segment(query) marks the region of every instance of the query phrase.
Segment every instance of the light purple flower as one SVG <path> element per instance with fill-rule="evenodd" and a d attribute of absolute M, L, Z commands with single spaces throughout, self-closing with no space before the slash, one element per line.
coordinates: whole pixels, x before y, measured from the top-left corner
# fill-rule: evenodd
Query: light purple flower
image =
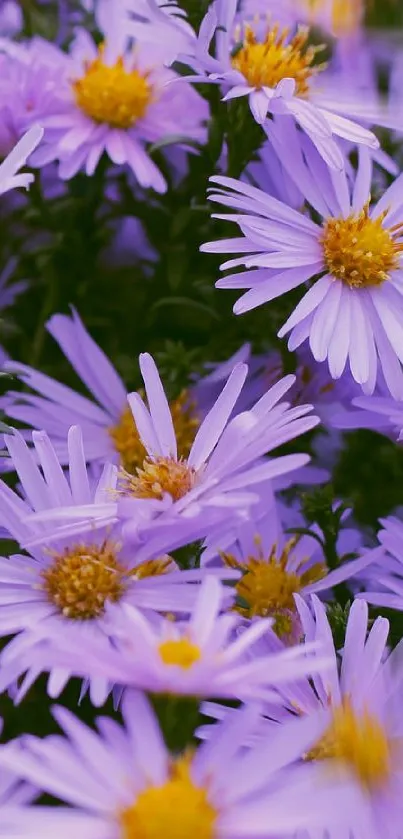
<path fill-rule="evenodd" d="M 41 141 L 43 134 L 43 129 L 38 126 L 34 126 L 22 137 L 5 159 L 0 165 L 0 195 L 6 193 L 10 190 L 20 187 L 27 189 L 35 177 L 30 173 L 21 174 L 19 171 L 25 164 L 28 158 Z"/>
<path fill-rule="evenodd" d="M 254 651 L 256 643 L 270 630 L 271 620 L 257 620 L 234 639 L 234 632 L 241 620 L 235 615 L 219 615 L 225 603 L 225 591 L 215 577 L 207 577 L 200 588 L 194 609 L 188 621 L 175 622 L 171 620 L 151 621 L 138 610 L 126 607 L 118 620 L 111 614 L 114 626 L 113 645 L 107 645 L 93 634 L 86 637 L 73 629 L 67 634 L 61 630 L 46 634 L 43 627 L 34 628 L 31 645 L 27 656 L 24 649 L 18 649 L 18 655 L 9 647 L 1 659 L 2 669 L 1 686 L 11 660 L 16 659 L 20 672 L 30 666 L 46 669 L 57 663 L 73 673 L 86 679 L 103 678 L 109 683 L 141 689 L 149 693 L 178 696 L 218 697 L 245 701 L 261 699 L 277 701 L 273 689 L 311 673 L 312 661 L 315 668 L 324 669 L 327 663 L 319 654 L 312 658 L 312 647 L 300 644 L 271 657 L 265 647 L 263 656 Z"/>
<path fill-rule="evenodd" d="M 204 122 L 208 119 L 208 107 L 204 100 L 186 83 L 183 89 L 169 82 L 176 78 L 176 74 L 164 67 L 162 51 L 155 46 L 138 43 L 133 47 L 127 33 L 111 15 L 106 15 L 107 30 L 103 32 L 104 44 L 99 49 L 86 30 L 78 30 L 67 59 L 61 52 L 59 62 L 66 63 L 65 79 L 59 94 L 60 113 L 44 119 L 46 131 L 44 144 L 33 160 L 37 166 L 41 166 L 58 159 L 60 178 L 68 180 L 83 168 L 88 176 L 94 173 L 104 152 L 114 164 L 130 166 L 140 186 L 153 189 L 161 193 L 167 190 L 166 180 L 147 149 L 148 145 L 174 137 L 179 148 L 190 149 L 187 141 L 204 142 L 205 132 Z"/>
<path fill-rule="evenodd" d="M 115 468 L 107 464 L 98 482 L 91 482 L 87 473 L 80 430 L 73 427 L 68 436 L 69 480 L 64 474 L 47 435 L 42 432 L 33 432 L 34 451 L 30 451 L 25 442 L 17 433 L 5 436 L 6 444 L 21 483 L 24 499 L 0 481 L 0 523 L 9 536 L 25 548 L 29 547 L 29 553 L 0 558 L 0 636 L 23 632 L 23 637 L 10 650 L 22 648 L 29 657 L 29 673 L 18 695 L 23 694 L 39 673 L 30 660 L 32 643 L 28 630 L 40 625 L 45 635 L 69 632 L 77 624 L 81 635 L 99 635 L 105 645 L 112 634 L 112 623 L 106 629 L 105 612 L 107 603 L 115 604 L 118 613 L 129 602 L 147 612 L 189 612 L 196 598 L 198 582 L 207 574 L 199 570 L 181 571 L 163 548 L 155 554 L 150 539 L 128 549 L 120 528 L 110 526 L 107 521 L 103 527 L 85 529 L 81 522 L 82 509 L 94 502 L 98 509 L 109 508 L 117 477 Z M 51 695 L 58 695 L 71 675 L 67 670 L 56 667 L 52 669 L 48 690 Z M 56 530 L 52 515 L 63 505 L 69 510 L 69 520 Z M 92 686 L 93 702 L 104 701 L 108 686 L 95 682 Z M 176 544 L 187 544 L 190 528 L 185 526 L 175 534 Z M 13 670 L 10 679 L 4 670 L 2 676 L 9 686 L 16 677 Z M 235 572 L 217 573 L 219 577 L 233 578 Z M 158 546 L 163 545 L 159 533 Z M 228 588 L 226 597 L 232 598 Z"/>
<path fill-rule="evenodd" d="M 210 508 L 218 508 L 229 513 L 234 509 L 242 515 L 257 498 L 252 488 L 298 468 L 307 462 L 307 456 L 297 454 L 268 459 L 262 457 L 277 447 L 317 425 L 317 418 L 308 415 L 312 407 L 304 405 L 290 410 L 288 403 L 279 402 L 294 382 L 293 376 L 285 377 L 269 390 L 249 411 L 233 416 L 233 412 L 247 376 L 248 368 L 243 364 L 236 365 L 216 401 L 201 424 L 187 459 L 178 457 L 176 438 L 169 407 L 155 363 L 148 353 L 139 357 L 147 397 L 148 409 L 137 392 L 129 396 L 129 403 L 142 441 L 148 453 L 143 465 L 134 476 L 127 475 L 123 483 L 124 496 L 117 506 L 118 515 L 127 520 L 127 529 L 139 503 L 148 502 L 159 522 L 153 522 L 152 527 L 177 527 L 180 520 L 203 517 Z"/>
<path fill-rule="evenodd" d="M 237 0 L 216 0 L 211 5 L 201 25 L 197 42 L 189 54 L 184 54 L 180 59 L 196 70 L 192 80 L 221 84 L 224 102 L 246 96 L 254 118 L 270 137 L 271 125 L 270 115 L 277 121 L 289 116 L 308 135 L 327 164 L 334 169 L 343 169 L 344 157 L 336 138 L 346 139 L 354 143 L 376 148 L 380 145 L 374 134 L 358 122 L 390 124 L 391 114 L 378 103 L 376 107 L 366 107 L 359 95 L 353 96 L 350 89 L 348 96 L 340 92 L 342 78 L 336 95 L 326 87 L 326 73 L 321 73 L 318 80 L 318 68 L 315 64 L 317 49 L 307 45 L 309 31 L 304 28 L 297 29 L 295 36 L 291 37 L 287 29 L 279 29 L 275 24 L 253 19 L 245 24 L 238 24 Z M 215 43 L 214 56 L 209 52 L 214 39 Z M 396 127 L 402 122 L 400 116 L 395 119 Z M 288 58 L 292 50 L 293 62 Z M 266 51 L 261 47 L 266 44 Z"/>
<path fill-rule="evenodd" d="M 263 740 L 270 744 L 278 737 L 284 742 L 297 741 L 304 733 L 312 741 L 301 749 L 300 756 L 304 762 L 315 766 L 329 781 L 343 778 L 361 799 L 360 816 L 353 812 L 347 814 L 348 824 L 345 833 L 329 822 L 326 836 L 337 838 L 341 835 L 357 839 L 363 835 L 399 839 L 402 819 L 401 787 L 403 772 L 402 724 L 401 717 L 402 641 L 390 655 L 387 646 L 389 622 L 380 616 L 374 621 L 368 634 L 368 608 L 363 600 L 356 599 L 350 610 L 343 649 L 337 653 L 324 605 L 313 595 L 312 610 L 298 597 L 298 604 L 306 640 L 319 642 L 321 654 L 326 653 L 333 662 L 327 671 L 278 688 L 283 697 L 283 707 L 270 703 L 261 707 L 262 717 L 244 744 L 254 746 Z M 203 703 L 202 712 L 222 721 L 230 715 L 235 728 L 237 711 L 212 703 Z M 199 735 L 210 740 L 215 730 L 204 726 Z"/>
<path fill-rule="evenodd" d="M 203 539 L 235 516 L 247 517 L 249 507 L 260 500 L 256 489 L 303 466 L 309 459 L 308 455 L 292 454 L 270 459 L 263 456 L 317 425 L 317 417 L 308 416 L 312 406 L 306 405 L 290 408 L 288 402 L 279 402 L 295 381 L 293 376 L 286 376 L 264 394 L 251 409 L 234 416 L 234 410 L 247 376 L 248 368 L 243 364 L 236 365 L 217 399 L 200 425 L 187 457 L 179 457 L 176 435 L 168 402 L 154 361 L 149 354 L 141 354 L 140 367 L 144 380 L 148 409 L 137 392 L 130 394 L 128 399 L 139 435 L 146 451 L 145 462 L 132 473 L 123 472 L 119 485 L 119 499 L 107 505 L 92 503 L 82 506 L 79 515 L 74 509 L 74 527 L 83 529 L 119 521 L 123 527 L 125 539 L 137 541 L 152 535 L 152 545 L 168 540 L 176 543 L 184 527 L 193 533 L 193 539 Z M 70 508 L 62 506 L 50 514 L 53 521 L 64 522 L 72 518 Z M 46 512 L 39 518 L 50 518 Z"/>
<path fill-rule="evenodd" d="M 369 209 L 372 167 L 368 154 L 362 149 L 356 180 L 351 190 L 345 173 L 332 173 L 323 165 L 310 168 L 303 160 L 290 132 L 290 146 L 295 154 L 295 166 L 309 186 L 308 200 L 322 218 L 318 223 L 255 188 L 230 178 L 212 177 L 211 200 L 235 210 L 233 214 L 217 214 L 218 217 L 238 223 L 242 237 L 205 244 L 201 249 L 210 252 L 226 252 L 243 254 L 224 263 L 222 269 L 244 266 L 246 270 L 230 274 L 216 284 L 221 288 L 249 289 L 235 305 L 234 311 L 238 314 L 251 310 L 311 281 L 310 287 L 279 332 L 280 338 L 290 332 L 289 349 L 294 350 L 308 339 L 312 353 L 317 361 L 327 360 L 332 378 L 340 378 L 348 362 L 353 378 L 368 394 L 373 392 L 381 371 L 387 387 L 395 398 L 403 398 L 403 328 L 402 281 L 401 176 L 396 180 L 377 203 Z"/>
<path fill-rule="evenodd" d="M 273 630 L 287 643 L 296 644 L 303 635 L 301 623 L 295 601 L 296 594 L 306 599 L 313 593 L 328 595 L 332 589 L 342 582 L 351 580 L 378 561 L 381 550 L 362 551 L 359 557 L 350 561 L 343 560 L 343 550 L 346 546 L 346 539 L 340 540 L 340 564 L 333 572 L 328 568 L 323 547 L 323 535 L 318 527 L 310 527 L 298 511 L 284 509 L 276 502 L 266 505 L 263 503 L 251 513 L 247 521 L 229 528 L 227 532 L 206 540 L 206 547 L 201 556 L 201 565 L 207 568 L 225 566 L 239 570 L 243 575 L 235 584 L 237 598 L 235 609 L 248 621 L 261 617 L 273 619 Z M 306 535 L 309 529 L 313 535 Z M 287 526 L 283 521 L 288 518 Z"/>
<path fill-rule="evenodd" d="M 1 117 L 0 134 L 0 155 L 6 155 L 29 128 L 35 125 L 43 125 L 44 118 L 59 112 L 60 106 L 58 94 L 63 83 L 66 69 L 66 58 L 58 62 L 54 60 L 59 54 L 58 48 L 41 37 L 35 37 L 29 41 L 18 43 L 12 40 L 0 39 L 0 113 Z"/>
<path fill-rule="evenodd" d="M 219 727 L 213 740 L 200 746 L 190 755 L 173 755 L 168 752 L 156 719 L 146 699 L 136 693 L 127 695 L 123 706 L 124 727 L 109 718 L 98 718 L 96 731 L 88 728 L 64 708 L 54 708 L 54 716 L 67 737 L 23 738 L 24 749 L 9 749 L 2 759 L 3 764 L 28 780 L 35 779 L 42 789 L 70 806 L 52 807 L 9 808 L 4 815 L 3 838 L 16 835 L 21 839 L 66 839 L 72 835 L 77 839 L 109 839 L 139 835 L 138 831 L 153 838 L 164 835 L 170 839 L 200 834 L 209 839 L 254 839 L 267 836 L 268 825 L 275 836 L 289 835 L 300 829 L 323 829 L 330 823 L 339 825 L 345 822 L 346 810 L 356 810 L 356 801 L 344 784 L 319 782 L 316 768 L 309 766 L 293 767 L 295 749 L 292 744 L 260 747 L 245 754 L 241 744 L 257 718 L 254 710 L 246 709 L 239 714 L 235 728 L 231 720 Z"/>
<path fill-rule="evenodd" d="M 313 676 L 315 691 L 323 711 L 318 717 L 319 737 L 308 755 L 319 764 L 323 761 L 324 776 L 345 770 L 349 772 L 352 785 L 361 790 L 365 804 L 369 811 L 369 830 L 374 836 L 381 835 L 388 839 L 399 839 L 403 810 L 401 791 L 403 776 L 402 722 L 401 717 L 402 641 L 389 656 L 387 646 L 389 622 L 380 616 L 375 620 L 368 635 L 368 606 L 361 600 L 355 600 L 350 611 L 342 653 L 340 673 L 331 632 L 323 606 L 314 598 L 315 619 L 306 607 L 305 625 L 306 639 L 320 641 L 329 656 L 333 650 L 333 667 L 322 676 Z M 362 834 L 352 829 L 353 836 Z"/>

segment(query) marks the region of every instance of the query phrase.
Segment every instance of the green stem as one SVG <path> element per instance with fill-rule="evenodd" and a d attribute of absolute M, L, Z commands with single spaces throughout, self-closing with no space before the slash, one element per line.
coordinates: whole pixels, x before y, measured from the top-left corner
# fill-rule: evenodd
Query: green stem
<path fill-rule="evenodd" d="M 193 743 L 194 739 L 194 732 L 197 727 L 199 720 L 199 700 L 196 698 L 166 695 L 151 695 L 150 699 L 158 718 L 161 729 L 163 733 L 166 744 L 169 750 L 174 753 L 180 753 Z"/>

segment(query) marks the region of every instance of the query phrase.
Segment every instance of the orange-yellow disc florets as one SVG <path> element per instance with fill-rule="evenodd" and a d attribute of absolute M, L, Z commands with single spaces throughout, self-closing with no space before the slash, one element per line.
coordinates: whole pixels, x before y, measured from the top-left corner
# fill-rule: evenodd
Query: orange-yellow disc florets
<path fill-rule="evenodd" d="M 370 217 L 368 204 L 358 215 L 351 215 L 346 218 L 329 218 L 324 225 L 321 239 L 326 269 L 336 278 L 353 288 L 381 286 L 389 277 L 391 272 L 397 269 L 400 263 L 400 255 L 403 251 L 403 243 L 399 240 L 403 232 L 403 224 L 398 224 L 390 228 L 382 227 L 386 212 L 375 218 Z"/>
<path fill-rule="evenodd" d="M 175 761 L 172 765 L 169 778 L 159 786 L 147 786 L 137 797 L 133 805 L 120 813 L 120 821 L 123 839 L 188 839 L 193 836 L 199 839 L 213 839 L 216 834 L 215 827 L 218 813 L 209 800 L 208 791 L 205 787 L 197 786 L 192 779 L 190 760 L 182 757 Z"/>
<path fill-rule="evenodd" d="M 175 502 L 190 491 L 194 485 L 196 478 L 195 470 L 189 466 L 186 460 L 179 460 L 169 457 L 159 457 L 155 458 L 147 457 L 144 461 L 142 467 L 136 469 L 136 474 L 131 475 L 127 472 L 123 474 L 122 489 L 137 498 L 153 498 L 161 500 L 165 494 L 169 494 Z"/>
<path fill-rule="evenodd" d="M 306 754 L 306 759 L 314 760 L 333 759 L 346 765 L 355 773 L 363 787 L 369 790 L 373 790 L 383 785 L 389 779 L 391 772 L 391 746 L 384 729 L 378 718 L 365 711 L 359 714 L 354 711 L 349 701 L 345 700 L 342 705 L 334 709 L 332 721 L 328 729 L 318 743 Z"/>
<path fill-rule="evenodd" d="M 257 616 L 262 617 L 273 617 L 275 621 L 274 628 L 280 636 L 288 636 L 293 629 L 293 617 L 295 613 L 295 603 L 293 595 L 297 593 L 307 585 L 321 579 L 325 573 L 325 566 L 319 562 L 306 569 L 306 561 L 302 560 L 293 570 L 288 569 L 290 555 L 297 542 L 297 538 L 292 538 L 287 543 L 278 558 L 275 545 L 272 549 L 268 558 L 264 556 L 260 547 L 260 539 L 256 539 L 258 550 L 258 557 L 249 556 L 245 562 L 238 561 L 230 554 L 222 554 L 225 563 L 231 567 L 237 568 L 244 572 L 242 577 L 236 584 L 236 589 L 241 605 L 236 606 L 237 611 L 249 618 Z"/>
<path fill-rule="evenodd" d="M 290 39 L 288 29 L 281 29 L 277 24 L 267 31 L 264 41 L 258 41 L 251 27 L 246 25 L 244 35 L 239 38 L 240 46 L 234 52 L 231 65 L 243 75 L 251 87 L 260 88 L 265 86 L 273 88 L 284 78 L 291 78 L 295 80 L 296 86 L 296 93 L 301 96 L 305 96 L 309 90 L 309 81 L 313 75 L 323 68 L 323 65 L 313 66 L 316 55 L 323 47 L 307 46 L 309 30 L 301 27 L 295 36 Z"/>
<path fill-rule="evenodd" d="M 127 70 L 125 64 L 124 59 L 120 57 L 112 66 L 103 62 L 104 47 L 100 46 L 97 58 L 92 61 L 86 63 L 84 76 L 72 82 L 73 89 L 78 107 L 89 117 L 98 123 L 104 123 L 114 128 L 128 129 L 144 116 L 152 98 L 152 88 L 148 78 L 149 74 L 141 72 L 135 69 Z"/>
<path fill-rule="evenodd" d="M 117 548 L 113 543 L 105 541 L 102 545 L 92 545 L 78 544 L 58 554 L 54 554 L 52 563 L 42 573 L 42 587 L 50 601 L 55 604 L 62 614 L 70 619 L 86 620 L 96 618 L 103 614 L 107 601 L 116 602 L 120 600 L 128 586 L 127 570 L 117 559 Z"/>
<path fill-rule="evenodd" d="M 116 451 L 119 453 L 122 467 L 129 473 L 134 474 L 137 468 L 141 467 L 146 457 L 146 451 L 140 439 L 132 412 L 128 405 L 124 410 L 117 424 L 109 429 L 109 433 Z M 171 415 L 176 436 L 179 455 L 184 458 L 188 457 L 199 423 L 195 410 L 195 405 L 189 398 L 188 391 L 183 391 L 177 399 L 173 400 L 170 404 Z"/>

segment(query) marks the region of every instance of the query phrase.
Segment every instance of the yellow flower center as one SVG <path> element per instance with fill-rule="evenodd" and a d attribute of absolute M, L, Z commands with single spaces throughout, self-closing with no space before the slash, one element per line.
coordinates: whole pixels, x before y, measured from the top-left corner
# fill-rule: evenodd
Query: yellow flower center
<path fill-rule="evenodd" d="M 365 12 L 365 5 L 363 0 L 306 0 L 307 5 L 309 10 L 315 14 L 323 11 L 327 8 L 330 12 L 331 28 L 334 35 L 338 36 L 352 34 L 359 28 Z"/>
<path fill-rule="evenodd" d="M 139 794 L 134 804 L 120 814 L 121 839 L 188 839 L 193 836 L 199 839 L 213 839 L 217 835 L 215 828 L 218 813 L 209 801 L 208 792 L 204 787 L 197 786 L 192 780 L 189 759 L 181 758 L 173 764 L 169 779 L 160 786 L 149 786 Z"/>
<path fill-rule="evenodd" d="M 117 558 L 118 546 L 106 540 L 101 546 L 95 545 L 78 544 L 60 554 L 52 553 L 53 563 L 41 573 L 42 581 L 41 588 L 45 591 L 49 600 L 54 603 L 65 617 L 72 619 L 87 620 L 99 617 L 104 613 L 106 601 L 118 602 L 127 590 L 131 581 L 168 573 L 176 567 L 171 557 L 167 555 L 144 562 L 132 569 L 126 568 Z"/>
<path fill-rule="evenodd" d="M 390 228 L 383 228 L 383 222 L 387 212 L 374 219 L 369 216 L 368 204 L 358 215 L 351 215 L 345 219 L 341 218 L 330 219 L 325 222 L 321 239 L 326 267 L 330 274 L 353 288 L 374 287 L 382 285 L 389 277 L 391 272 L 399 268 L 400 262 L 400 255 L 403 251 L 403 243 L 397 240 L 403 235 L 403 224 L 399 223 Z"/>
<path fill-rule="evenodd" d="M 162 660 L 165 664 L 179 666 L 185 669 L 190 669 L 201 657 L 201 652 L 199 647 L 188 639 L 184 638 L 166 640 L 159 645 L 159 653 Z"/>
<path fill-rule="evenodd" d="M 323 69 L 324 65 L 313 65 L 316 55 L 323 47 L 311 46 L 307 45 L 309 30 L 301 27 L 293 38 L 289 39 L 289 29 L 281 29 L 276 24 L 267 31 L 264 42 L 257 41 L 256 36 L 250 26 L 245 26 L 245 31 L 239 48 L 235 50 L 232 59 L 232 66 L 243 75 L 251 87 L 260 88 L 264 86 L 274 88 L 282 79 L 291 78 L 295 80 L 297 95 L 304 96 L 309 92 L 309 81 L 314 74 Z"/>
<path fill-rule="evenodd" d="M 152 98 L 152 89 L 148 79 L 148 74 L 143 74 L 135 69 L 127 71 L 123 58 L 119 58 L 115 64 L 110 66 L 103 62 L 104 47 L 100 46 L 96 60 L 85 63 L 85 72 L 82 77 L 72 82 L 73 89 L 78 107 L 89 117 L 98 123 L 104 123 L 114 128 L 128 129 L 144 116 Z"/>
<path fill-rule="evenodd" d="M 127 570 L 118 560 L 116 556 L 117 549 L 114 544 L 106 541 L 101 546 L 80 544 L 66 550 L 61 554 L 55 554 L 53 562 L 41 575 L 43 580 L 43 588 L 49 600 L 56 605 L 64 616 L 72 619 L 85 620 L 96 618 L 104 613 L 106 601 L 115 602 L 120 600 L 128 586 Z"/>
<path fill-rule="evenodd" d="M 146 457 L 141 468 L 136 468 L 136 475 L 131 475 L 127 472 L 123 474 L 122 489 L 137 498 L 149 498 L 162 499 L 165 494 L 169 494 L 175 502 L 191 490 L 194 485 L 196 477 L 195 470 L 189 466 L 186 460 L 178 460 L 168 457 L 160 457 L 156 458 Z"/>
<path fill-rule="evenodd" d="M 333 718 L 330 726 L 316 746 L 306 755 L 306 759 L 315 760 L 332 759 L 348 765 L 354 772 L 363 786 L 368 790 L 372 790 L 383 785 L 389 779 L 391 772 L 391 748 L 385 731 L 379 720 L 374 716 L 365 711 L 359 717 L 346 700 L 343 705 L 336 708 L 333 713 Z"/>
<path fill-rule="evenodd" d="M 264 556 L 260 550 L 257 557 L 250 556 L 244 563 L 237 560 L 233 555 L 224 553 L 221 557 L 228 566 L 240 569 L 244 572 L 242 578 L 234 585 L 242 604 L 235 607 L 237 611 L 246 617 L 273 617 L 275 621 L 274 628 L 280 636 L 289 634 L 292 629 L 293 617 L 295 613 L 295 603 L 293 595 L 309 584 L 321 579 L 326 573 L 325 565 L 317 563 L 306 569 L 306 560 L 302 560 L 295 570 L 291 571 L 287 568 L 290 555 L 298 540 L 294 537 L 288 541 L 280 556 L 276 556 L 276 546 L 274 546 L 268 558 Z M 256 537 L 257 546 L 260 547 L 260 538 Z"/>
<path fill-rule="evenodd" d="M 128 405 L 124 410 L 117 424 L 108 430 L 114 446 L 120 457 L 123 468 L 129 473 L 134 474 L 137 468 L 141 467 L 146 457 L 146 451 L 140 439 L 131 409 Z M 178 398 L 169 403 L 177 441 L 179 455 L 184 458 L 188 456 L 197 430 L 199 425 L 199 421 L 195 414 L 195 404 L 189 400 L 189 395 L 187 391 L 183 391 Z"/>

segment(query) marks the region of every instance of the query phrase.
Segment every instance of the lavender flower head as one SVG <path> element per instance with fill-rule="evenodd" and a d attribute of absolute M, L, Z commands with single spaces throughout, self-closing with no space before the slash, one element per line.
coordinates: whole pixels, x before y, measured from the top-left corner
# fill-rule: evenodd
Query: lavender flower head
<path fill-rule="evenodd" d="M 379 143 L 374 134 L 351 118 L 358 114 L 360 122 L 384 124 L 384 108 L 379 104 L 368 112 L 360 98 L 337 96 L 326 90 L 326 75 L 319 72 L 325 68 L 316 61 L 318 48 L 308 44 L 310 29 L 300 26 L 292 37 L 288 30 L 270 20 L 268 24 L 260 19 L 239 23 L 236 0 L 216 0 L 209 8 L 200 28 L 197 43 L 191 53 L 180 58 L 197 72 L 192 80 L 221 84 L 224 102 L 247 96 L 253 117 L 270 136 L 271 116 L 276 122 L 290 116 L 308 136 L 330 168 L 343 169 L 344 157 L 337 141 L 338 137 L 377 149 Z M 215 38 L 215 53 L 211 56 L 210 47 Z M 402 124 L 400 116 L 396 120 L 396 127 Z M 388 125 L 391 116 L 388 112 L 386 118 Z M 318 73 L 324 78 L 317 82 Z"/>
<path fill-rule="evenodd" d="M 401 787 L 403 771 L 402 727 L 400 705 L 402 670 L 402 642 L 388 655 L 387 645 L 389 624 L 386 619 L 379 617 L 375 620 L 368 635 L 368 609 L 362 600 L 355 600 L 350 611 L 342 653 L 340 674 L 331 631 L 323 606 L 314 597 L 314 620 L 306 607 L 305 628 L 307 639 L 322 640 L 323 649 L 330 653 L 333 648 L 333 667 L 323 676 L 313 676 L 316 694 L 324 712 L 318 715 L 318 737 L 305 758 L 323 765 L 324 776 L 348 773 L 351 785 L 361 791 L 369 832 L 394 839 L 399 836 L 402 817 Z M 360 836 L 360 831 L 351 821 L 351 836 Z"/>
<path fill-rule="evenodd" d="M 109 683 L 141 689 L 149 693 L 175 696 L 216 697 L 245 701 L 268 700 L 276 703 L 278 687 L 311 673 L 313 667 L 320 670 L 326 668 L 327 660 L 319 655 L 312 656 L 316 645 L 297 645 L 271 657 L 266 646 L 259 655 L 258 641 L 269 632 L 272 621 L 261 619 L 234 635 L 240 621 L 239 616 L 219 613 L 227 604 L 225 590 L 216 578 L 207 576 L 201 585 L 193 611 L 187 621 L 151 620 L 134 608 L 128 608 L 122 613 L 118 631 L 114 620 L 113 645 L 105 645 L 93 635 L 85 638 L 73 629 L 68 635 L 61 630 L 49 635 L 42 626 L 34 629 L 29 657 L 20 650 L 18 664 L 22 672 L 30 662 L 44 670 L 56 663 L 84 678 L 105 678 Z M 11 657 L 3 653 L 2 662 L 6 671 Z"/>
<path fill-rule="evenodd" d="M 318 783 L 318 773 L 309 766 L 293 766 L 294 749 L 257 749 L 246 753 L 241 747 L 247 733 L 256 723 L 256 711 L 248 708 L 240 713 L 235 728 L 231 720 L 219 727 L 213 740 L 200 746 L 191 754 L 169 754 L 156 719 L 145 696 L 130 692 L 125 699 L 123 707 L 124 728 L 112 719 L 98 718 L 96 731 L 88 728 L 68 711 L 60 707 L 54 709 L 54 716 L 66 736 L 41 740 L 33 737 L 24 737 L 24 749 L 9 749 L 2 757 L 3 765 L 29 781 L 32 777 L 43 789 L 69 806 L 14 808 L 7 815 L 8 836 L 17 835 L 22 839 L 33 839 L 39 835 L 45 839 L 55 836 L 65 839 L 73 832 L 77 839 L 118 836 L 127 839 L 144 836 L 155 839 L 163 835 L 170 839 L 183 839 L 193 834 L 208 839 L 253 839 L 267 836 L 267 825 L 276 836 L 286 836 L 300 829 L 323 829 L 329 819 L 339 826 L 344 823 L 346 810 L 356 809 L 356 801 L 343 783 L 330 785 L 322 781 Z"/>
<path fill-rule="evenodd" d="M 162 193 L 167 189 L 165 178 L 147 151 L 147 145 L 178 134 L 185 139 L 179 144 L 181 148 L 188 148 L 186 140 L 203 142 L 205 135 L 204 121 L 209 117 L 206 103 L 188 84 L 180 91 L 177 85 L 167 85 L 176 75 L 164 66 L 164 50 L 148 43 L 136 43 L 134 49 L 123 25 L 107 16 L 107 29 L 103 32 L 104 42 L 98 47 L 87 31 L 78 30 L 67 59 L 62 52 L 56 61 L 66 66 L 65 80 L 59 95 L 60 113 L 43 120 L 49 131 L 45 136 L 45 143 L 35 158 L 35 165 L 42 166 L 53 160 L 59 160 L 59 174 L 62 179 L 69 179 L 83 168 L 88 176 L 94 173 L 104 152 L 114 164 L 130 166 L 140 186 Z"/>
<path fill-rule="evenodd" d="M 272 503 L 268 512 L 262 515 L 263 503 L 255 516 L 250 515 L 249 520 L 230 528 L 216 540 L 209 538 L 200 562 L 207 569 L 222 565 L 239 570 L 243 575 L 235 582 L 236 602 L 234 609 L 249 621 L 259 617 L 272 618 L 274 631 L 286 643 L 296 644 L 304 634 L 295 599 L 295 595 L 308 599 L 312 593 L 327 593 L 340 583 L 352 579 L 379 560 L 380 548 L 365 552 L 357 559 L 350 561 L 341 561 L 337 569 L 329 571 L 321 542 L 321 533 L 317 527 L 312 530 L 313 536 L 307 535 L 308 525 L 299 512 L 292 512 L 288 529 L 283 522 L 283 511 L 278 503 Z M 290 519 L 290 513 L 286 510 L 286 516 Z"/>
<path fill-rule="evenodd" d="M 299 597 L 298 606 L 306 640 L 320 642 L 319 649 L 329 657 L 331 664 L 323 673 L 314 674 L 312 679 L 301 679 L 292 684 L 279 685 L 279 692 L 283 698 L 283 706 L 267 703 L 260 707 L 262 715 L 254 730 L 249 732 L 245 745 L 256 747 L 256 743 L 266 742 L 267 747 L 275 745 L 276 741 L 300 743 L 299 757 L 305 765 L 314 766 L 324 778 L 335 783 L 342 778 L 358 798 L 357 807 L 347 815 L 346 836 L 357 839 L 363 835 L 384 836 L 388 839 L 399 839 L 402 814 L 401 787 L 403 766 L 402 731 L 400 707 L 402 668 L 402 643 L 390 655 L 387 646 L 389 622 L 378 616 L 368 633 L 368 609 L 364 601 L 356 599 L 350 609 L 343 648 L 340 653 L 336 651 L 325 607 L 314 595 L 310 607 Z M 238 711 L 211 703 L 203 703 L 203 712 L 221 720 L 231 718 L 235 728 Z M 340 835 L 337 826 L 329 819 L 326 835 L 332 838 Z M 200 732 L 203 737 L 212 738 L 214 729 L 207 725 Z"/>
<path fill-rule="evenodd" d="M 312 406 L 302 406 L 292 409 L 280 400 L 294 382 L 293 376 L 284 377 L 273 387 L 249 410 L 233 416 L 233 412 L 247 376 L 248 368 L 243 363 L 235 366 L 218 398 L 199 427 L 187 459 L 179 458 L 176 436 L 169 407 L 155 363 L 148 353 L 140 357 L 140 366 L 144 381 L 148 408 L 137 393 L 131 394 L 128 399 L 141 440 L 147 452 L 143 465 L 135 474 L 124 476 L 123 485 L 124 496 L 118 505 L 118 515 L 127 520 L 127 536 L 132 518 L 136 534 L 135 512 L 139 502 L 147 501 L 153 511 L 153 517 L 158 516 L 158 527 L 176 528 L 182 518 L 197 520 L 213 507 L 222 511 L 236 509 L 241 513 L 259 498 L 253 493 L 253 487 L 298 468 L 309 460 L 305 455 L 294 454 L 268 459 L 262 457 L 275 448 L 317 425 L 317 417 L 308 416 Z"/>
<path fill-rule="evenodd" d="M 290 333 L 288 348 L 293 351 L 307 340 L 316 362 L 327 360 L 332 378 L 340 378 L 348 362 L 353 377 L 366 393 L 373 393 L 381 372 L 387 388 L 395 398 L 403 398 L 403 380 L 401 271 L 403 246 L 401 186 L 401 176 L 396 179 L 374 206 L 369 205 L 372 166 L 366 150 L 361 151 L 358 172 L 352 188 L 344 172 L 331 175 L 325 166 L 307 166 L 290 131 L 288 141 L 294 153 L 297 173 L 307 186 L 307 199 L 322 218 L 318 223 L 257 189 L 230 178 L 214 177 L 210 199 L 238 212 L 216 216 L 239 224 L 242 237 L 205 244 L 201 249 L 210 252 L 236 252 L 244 254 L 223 263 L 222 269 L 244 266 L 246 270 L 230 274 L 216 284 L 221 288 L 249 289 L 235 305 L 234 312 L 239 314 L 271 301 L 291 290 L 310 282 L 309 288 L 278 333 L 280 338 Z"/>
<path fill-rule="evenodd" d="M 0 112 L 1 116 L 0 139 L 0 154 L 6 155 L 27 130 L 37 124 L 44 126 L 44 120 L 60 112 L 61 108 L 59 94 L 64 81 L 66 69 L 66 56 L 58 61 L 59 53 L 58 48 L 41 37 L 34 37 L 31 41 L 19 43 L 10 40 L 2 39 L 0 43 L 0 65 L 1 69 L 0 90 Z M 47 134 L 51 133 L 49 128 Z"/>

